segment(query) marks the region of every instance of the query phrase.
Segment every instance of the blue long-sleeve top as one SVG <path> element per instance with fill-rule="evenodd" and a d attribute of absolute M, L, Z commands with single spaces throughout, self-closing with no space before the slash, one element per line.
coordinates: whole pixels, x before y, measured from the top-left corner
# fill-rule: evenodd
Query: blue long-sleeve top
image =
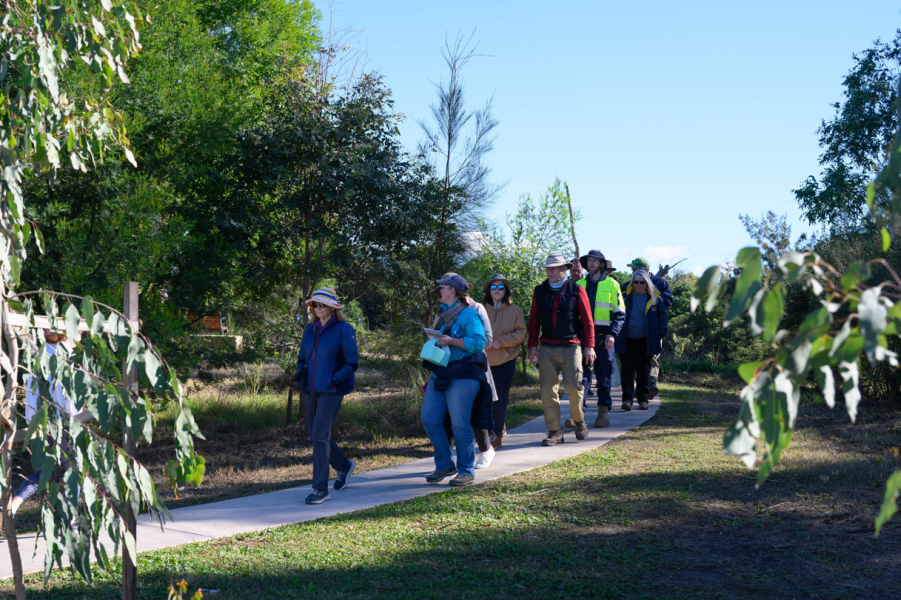
<path fill-rule="evenodd" d="M 449 345 L 450 355 L 450 361 L 455 361 L 482 352 L 486 344 L 485 330 L 478 312 L 470 307 L 466 307 L 458 316 L 450 331 L 445 331 L 447 325 L 443 324 L 439 331 L 444 334 L 454 338 L 463 340 L 465 350 Z M 441 306 L 445 311 L 455 306 L 459 300 L 448 306 L 442 303 Z"/>

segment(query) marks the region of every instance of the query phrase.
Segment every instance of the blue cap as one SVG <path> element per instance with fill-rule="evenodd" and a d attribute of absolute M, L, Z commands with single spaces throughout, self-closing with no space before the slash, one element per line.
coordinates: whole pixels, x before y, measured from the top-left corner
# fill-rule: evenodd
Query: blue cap
<path fill-rule="evenodd" d="M 436 283 L 440 285 L 449 285 L 460 292 L 469 292 L 470 286 L 462 276 L 454 274 L 446 278 L 437 280 Z"/>

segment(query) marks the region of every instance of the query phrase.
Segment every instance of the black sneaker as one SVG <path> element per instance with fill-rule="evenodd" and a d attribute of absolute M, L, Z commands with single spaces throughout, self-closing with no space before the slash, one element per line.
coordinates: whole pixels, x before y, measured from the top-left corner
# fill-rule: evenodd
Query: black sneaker
<path fill-rule="evenodd" d="M 312 505 L 324 503 L 325 501 L 330 500 L 330 495 L 327 490 L 323 491 L 314 491 L 304 500 L 307 505 Z"/>
<path fill-rule="evenodd" d="M 336 490 L 341 490 L 347 487 L 350 475 L 354 472 L 356 464 L 354 460 L 349 459 L 348 461 L 350 465 L 348 469 L 337 473 L 337 477 L 335 482 L 332 488 Z"/>
<path fill-rule="evenodd" d="M 439 483 L 449 476 L 457 475 L 457 467 L 453 467 L 449 469 L 437 469 L 432 472 L 426 478 L 427 483 Z"/>
<path fill-rule="evenodd" d="M 449 482 L 449 485 L 455 487 L 463 487 L 468 486 L 474 483 L 474 476 L 472 475 L 460 474 Z"/>
<path fill-rule="evenodd" d="M 632 410 L 632 401 L 624 401 L 622 404 L 622 410 L 627 412 Z"/>

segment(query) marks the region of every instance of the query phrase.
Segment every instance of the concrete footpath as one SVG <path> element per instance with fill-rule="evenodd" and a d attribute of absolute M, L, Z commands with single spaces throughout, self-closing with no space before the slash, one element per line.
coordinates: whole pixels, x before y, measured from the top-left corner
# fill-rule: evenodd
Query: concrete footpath
<path fill-rule="evenodd" d="M 337 492 L 330 489 L 331 500 L 316 506 L 305 505 L 304 500 L 311 490 L 311 485 L 224 501 L 172 510 L 174 521 L 167 523 L 163 531 L 145 515 L 138 518 L 137 549 L 141 552 L 207 540 L 289 524 L 307 521 L 395 502 L 450 489 L 446 483 L 438 485 L 425 484 L 424 477 L 434 469 L 434 460 L 428 458 L 393 467 L 352 475 L 348 488 Z M 590 397 L 591 405 L 586 416 L 590 434 L 587 440 L 578 443 L 572 430 L 566 430 L 564 444 L 552 447 L 540 446 L 546 434 L 543 416 L 509 431 L 490 468 L 476 470 L 476 484 L 535 468 L 582 453 L 602 445 L 648 420 L 659 407 L 659 397 L 651 402 L 648 410 L 625 412 L 620 409 L 620 390 L 615 388 L 609 428 L 601 429 L 591 427 L 596 417 L 596 398 Z M 26 534 L 18 537 L 25 573 L 43 572 L 44 550 L 43 538 L 38 539 L 35 553 L 35 534 Z M 5 539 L 0 541 L 0 579 L 13 577 Z M 569 416 L 568 401 L 564 400 L 562 410 L 563 420 Z"/>

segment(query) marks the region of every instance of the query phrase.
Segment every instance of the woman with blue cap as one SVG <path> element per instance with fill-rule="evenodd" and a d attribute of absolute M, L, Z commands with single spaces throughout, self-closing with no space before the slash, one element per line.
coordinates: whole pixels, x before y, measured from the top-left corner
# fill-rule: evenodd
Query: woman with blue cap
<path fill-rule="evenodd" d="M 485 346 L 485 330 L 478 312 L 465 301 L 470 287 L 463 277 L 454 274 L 438 281 L 441 306 L 435 327 L 442 335 L 436 342 L 437 346 L 448 349 L 450 356 L 448 364 L 443 367 L 424 360 L 423 366 L 433 373 L 427 384 L 420 419 L 435 450 L 435 470 L 426 477 L 427 483 L 439 483 L 448 477 L 457 476 L 448 483 L 456 488 L 474 483 L 474 466 L 475 460 L 473 427 L 489 430 L 493 428 L 492 409 L 493 394 L 487 380 L 487 358 L 483 351 Z M 450 415 L 457 453 L 455 465 L 443 424 L 446 414 Z"/>

